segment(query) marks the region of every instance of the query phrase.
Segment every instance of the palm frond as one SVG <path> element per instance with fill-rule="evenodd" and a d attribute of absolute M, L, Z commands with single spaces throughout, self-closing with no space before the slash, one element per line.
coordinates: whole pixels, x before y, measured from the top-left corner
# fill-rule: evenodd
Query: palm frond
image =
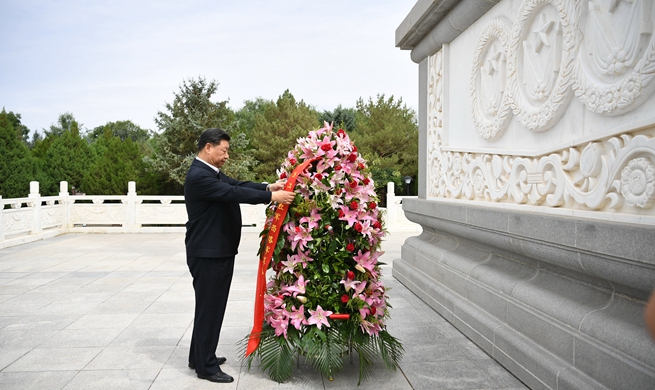
<path fill-rule="evenodd" d="M 329 328 L 324 332 L 326 337 L 314 343 L 312 347 L 308 352 L 308 357 L 312 362 L 314 368 L 325 375 L 330 378 L 337 372 L 341 370 L 343 366 L 343 356 L 348 348 L 348 343 L 347 339 L 343 337 L 342 333 L 336 328 Z"/>
<path fill-rule="evenodd" d="M 387 368 L 391 370 L 395 370 L 404 353 L 404 349 L 401 342 L 397 339 L 389 334 L 386 330 L 381 331 L 376 339 L 380 355 Z"/>
<path fill-rule="evenodd" d="M 284 337 L 277 337 L 273 334 L 266 337 L 262 337 L 258 350 L 261 363 L 261 368 L 269 374 L 270 378 L 280 383 L 290 378 L 293 373 L 294 354 L 295 350 L 287 341 Z"/>
<path fill-rule="evenodd" d="M 373 337 L 359 333 L 353 337 L 353 349 L 357 352 L 359 359 L 359 376 L 358 387 L 362 381 L 367 380 L 372 374 L 372 364 L 377 358 L 377 352 Z"/>

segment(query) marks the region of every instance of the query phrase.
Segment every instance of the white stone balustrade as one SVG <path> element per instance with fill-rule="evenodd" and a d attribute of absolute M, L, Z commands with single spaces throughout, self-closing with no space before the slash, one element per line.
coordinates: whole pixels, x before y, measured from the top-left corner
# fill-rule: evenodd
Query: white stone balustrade
<path fill-rule="evenodd" d="M 33 181 L 30 185 L 29 197 L 4 199 L 0 195 L 0 248 L 8 247 L 47 238 L 66 233 L 128 233 L 174 231 L 184 231 L 187 217 L 183 196 L 147 195 L 137 195 L 135 181 L 128 182 L 128 195 L 73 195 L 68 192 L 68 182 L 61 181 L 59 195 L 46 197 L 39 195 L 39 182 Z M 393 206 L 382 211 L 386 216 L 386 228 L 391 231 L 420 231 L 420 225 L 407 220 L 402 210 L 402 198 L 394 195 L 393 183 L 389 183 L 388 188 L 388 204 Z M 240 204 L 244 226 L 261 229 L 265 221 L 265 205 Z"/>

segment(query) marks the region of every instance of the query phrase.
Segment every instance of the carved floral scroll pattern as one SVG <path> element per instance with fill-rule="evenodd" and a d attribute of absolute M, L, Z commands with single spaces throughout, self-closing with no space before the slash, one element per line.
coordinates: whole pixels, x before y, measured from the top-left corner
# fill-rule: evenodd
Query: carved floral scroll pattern
<path fill-rule="evenodd" d="M 645 209 L 652 209 L 655 199 L 655 140 L 650 134 L 626 134 L 592 142 L 539 157 L 508 156 L 478 153 L 462 153 L 443 150 L 443 108 L 442 103 L 443 55 L 441 51 L 428 58 L 428 119 L 427 123 L 428 139 L 428 196 L 433 197 L 525 204 L 576 209 L 617 211 L 636 214 Z"/>

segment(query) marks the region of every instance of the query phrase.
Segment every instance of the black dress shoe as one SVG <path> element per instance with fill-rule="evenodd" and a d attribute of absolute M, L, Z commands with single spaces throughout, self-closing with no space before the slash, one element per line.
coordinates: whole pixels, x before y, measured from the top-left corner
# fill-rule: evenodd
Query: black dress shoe
<path fill-rule="evenodd" d="M 210 376 L 204 376 L 206 375 L 197 374 L 198 378 L 207 380 L 212 382 L 221 383 L 230 383 L 234 381 L 233 377 L 221 371 L 217 373 Z"/>
<path fill-rule="evenodd" d="M 218 357 L 217 359 L 218 365 L 221 365 L 225 363 L 227 359 L 224 357 Z M 189 361 L 188 366 L 189 368 L 194 369 L 195 369 L 195 364 L 190 362 Z"/>

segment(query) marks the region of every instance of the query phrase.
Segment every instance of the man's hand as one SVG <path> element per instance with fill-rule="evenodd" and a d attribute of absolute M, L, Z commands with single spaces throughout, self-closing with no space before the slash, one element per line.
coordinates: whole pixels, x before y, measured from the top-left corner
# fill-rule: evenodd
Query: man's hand
<path fill-rule="evenodd" d="M 279 181 L 268 185 L 268 190 L 272 192 L 278 191 L 284 189 L 284 187 L 286 183 L 285 181 Z"/>
<path fill-rule="evenodd" d="M 292 203 L 295 197 L 295 193 L 293 192 L 279 190 L 271 193 L 271 200 L 278 203 L 285 204 L 287 205 Z"/>

